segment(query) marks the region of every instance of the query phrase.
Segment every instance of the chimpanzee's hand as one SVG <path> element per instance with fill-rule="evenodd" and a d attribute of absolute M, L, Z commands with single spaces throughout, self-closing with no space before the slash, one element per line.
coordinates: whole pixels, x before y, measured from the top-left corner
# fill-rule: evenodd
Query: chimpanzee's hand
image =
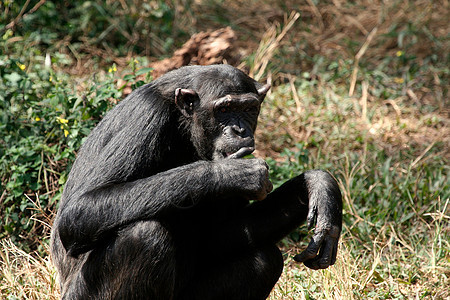
<path fill-rule="evenodd" d="M 266 198 L 267 194 L 271 192 L 274 187 L 269 179 L 268 166 L 264 160 L 260 159 L 224 159 L 215 162 L 215 172 L 218 172 L 219 180 L 219 184 L 221 192 L 229 193 L 231 189 L 237 193 L 235 194 L 243 195 L 250 200 L 262 200 Z"/>
<path fill-rule="evenodd" d="M 307 220 L 309 229 L 315 225 L 314 234 L 306 250 L 294 257 L 297 262 L 302 262 L 308 267 L 312 269 L 323 269 L 335 263 L 336 259 L 338 243 L 342 225 L 342 202 L 338 184 L 332 176 L 324 171 L 314 170 L 304 174 L 309 197 L 308 212 Z"/>

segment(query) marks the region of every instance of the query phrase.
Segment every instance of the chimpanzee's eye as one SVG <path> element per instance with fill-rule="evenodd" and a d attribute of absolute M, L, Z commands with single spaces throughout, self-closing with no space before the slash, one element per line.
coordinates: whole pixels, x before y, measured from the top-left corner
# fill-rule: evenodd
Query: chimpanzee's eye
<path fill-rule="evenodd" d="M 256 112 L 257 108 L 253 106 L 248 106 L 250 107 L 246 107 L 244 110 L 244 112 Z"/>
<path fill-rule="evenodd" d="M 223 107 L 219 110 L 223 113 L 227 112 L 227 108 Z"/>

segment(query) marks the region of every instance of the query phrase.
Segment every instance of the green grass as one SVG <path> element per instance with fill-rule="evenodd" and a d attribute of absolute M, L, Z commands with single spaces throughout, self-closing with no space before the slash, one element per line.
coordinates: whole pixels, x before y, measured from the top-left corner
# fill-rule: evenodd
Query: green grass
<path fill-rule="evenodd" d="M 273 87 L 264 103 L 257 131 L 257 156 L 267 159 L 274 187 L 308 169 L 321 168 L 329 170 L 339 181 L 344 201 L 344 223 L 337 263 L 326 270 L 312 271 L 291 259 L 308 244 L 310 232 L 303 226 L 279 243 L 285 256 L 285 271 L 271 294 L 271 299 L 448 299 L 450 295 L 450 186 L 449 171 L 450 119 L 448 115 L 449 57 L 449 42 L 444 3 L 424 1 L 392 1 L 388 3 L 325 1 L 318 2 L 276 1 L 233 1 L 226 4 L 207 0 L 190 4 L 189 9 L 183 10 L 177 5 L 161 6 L 162 14 L 153 16 L 158 25 L 170 16 L 169 27 L 159 28 L 162 35 L 173 37 L 164 45 L 155 40 L 146 51 L 144 41 L 127 40 L 127 35 L 110 24 L 126 29 L 137 22 L 134 34 L 144 37 L 146 11 L 126 17 L 135 7 L 114 6 L 99 15 L 91 13 L 100 9 L 96 4 L 85 7 L 90 13 L 81 19 L 80 8 L 66 13 L 71 23 L 86 26 L 75 28 L 63 23 L 54 29 L 44 24 L 54 8 L 52 0 L 35 12 L 35 18 L 25 17 L 14 31 L 1 27 L 0 54 L 0 160 L 1 192 L 0 296 L 7 299 L 58 299 L 57 275 L 48 258 L 48 231 L 68 170 L 84 137 L 127 88 L 124 84 L 139 86 L 141 73 L 147 73 L 146 60 L 132 51 L 153 52 L 169 55 L 164 49 L 181 43 L 187 34 L 180 28 L 192 23 L 191 31 L 228 25 L 237 31 L 248 55 L 243 57 L 243 65 L 250 73 L 272 81 Z M 2 16 L 11 21 L 21 10 L 17 2 L 12 9 L 4 11 Z M 244 4 L 253 13 L 243 20 L 239 7 Z M 37 19 L 45 29 L 41 33 L 33 31 Z M 51 67 L 45 65 L 46 53 L 51 54 Z M 105 37 L 102 41 L 95 39 L 90 33 Z M 67 34 L 72 34 L 69 42 L 62 42 Z"/>
<path fill-rule="evenodd" d="M 381 101 L 369 103 L 367 109 L 372 112 L 370 121 L 355 111 L 354 100 L 344 94 L 334 94 L 335 99 L 327 98 L 328 84 L 320 85 L 309 85 L 302 93 L 306 95 L 324 91 L 313 103 L 301 108 L 299 115 L 288 94 L 289 89 L 281 86 L 270 95 L 263 118 L 283 107 L 283 116 L 290 110 L 292 117 L 284 119 L 272 129 L 260 128 L 263 134 L 279 135 L 274 131 L 304 123 L 308 118 L 313 126 L 311 131 L 304 133 L 307 137 L 305 142 L 284 153 L 289 155 L 285 162 L 269 161 L 275 185 L 309 168 L 326 168 L 337 177 L 344 197 L 344 225 L 338 261 L 334 267 L 323 271 L 311 271 L 292 261 L 291 257 L 306 246 L 308 238 L 297 242 L 298 237 L 304 237 L 308 230 L 301 228 L 282 244 L 287 256 L 285 273 L 272 294 L 272 299 L 408 299 L 412 297 L 442 299 L 449 297 L 450 255 L 449 209 L 450 187 L 448 157 L 448 137 L 437 132 L 435 126 L 415 117 L 421 113 L 410 108 L 398 119 L 395 112 L 389 112 Z M 428 143 L 421 144 L 409 136 L 426 132 L 437 137 Z M 385 142 L 394 136 L 398 145 Z M 443 118 L 437 110 L 435 119 Z M 439 129 L 446 131 L 443 123 Z M 401 141 L 408 141 L 402 146 Z"/>

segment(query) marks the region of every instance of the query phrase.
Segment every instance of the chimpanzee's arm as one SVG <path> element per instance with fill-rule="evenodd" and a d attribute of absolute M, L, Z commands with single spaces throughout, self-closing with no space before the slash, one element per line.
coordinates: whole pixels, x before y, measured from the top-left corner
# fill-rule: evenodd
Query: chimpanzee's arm
<path fill-rule="evenodd" d="M 212 252 L 222 251 L 226 252 L 247 247 L 258 247 L 270 243 L 274 243 L 280 240 L 306 220 L 310 228 L 315 225 L 315 231 L 311 241 L 306 250 L 293 258 L 297 261 L 304 262 L 306 266 L 314 269 L 325 268 L 334 263 L 336 259 L 337 247 L 342 225 L 342 204 L 341 195 L 337 183 L 331 175 L 324 171 L 318 170 L 311 170 L 288 181 L 268 195 L 266 199 L 252 204 L 237 218 L 229 224 L 224 224 L 223 229 L 218 229 L 215 236 L 217 240 L 207 243 L 213 246 Z M 225 253 L 218 253 L 219 257 Z"/>
<path fill-rule="evenodd" d="M 307 220 L 309 228 L 315 227 L 313 236 L 306 250 L 294 257 L 295 260 L 303 263 L 310 268 L 315 269 L 322 269 L 334 264 L 336 260 L 338 243 L 339 238 L 342 226 L 342 197 L 337 183 L 331 175 L 323 171 L 316 170 L 305 173 L 305 179 L 308 192 L 308 200 L 309 198 Z"/>
<path fill-rule="evenodd" d="M 92 249 L 116 233 L 121 228 L 140 220 L 158 219 L 162 220 L 176 208 L 193 206 L 202 201 L 213 201 L 219 195 L 243 195 L 253 199 L 264 197 L 271 189 L 270 181 L 268 181 L 267 166 L 261 159 L 244 160 L 200 161 L 179 167 L 145 178 L 123 183 L 104 185 L 79 194 L 75 192 L 67 196 L 61 207 L 56 221 L 61 241 L 70 255 L 76 256 Z"/>

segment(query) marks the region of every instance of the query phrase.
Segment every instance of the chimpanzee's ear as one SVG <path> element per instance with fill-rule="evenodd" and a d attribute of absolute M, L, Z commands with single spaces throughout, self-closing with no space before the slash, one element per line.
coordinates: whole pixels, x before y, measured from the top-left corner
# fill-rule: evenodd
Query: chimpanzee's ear
<path fill-rule="evenodd" d="M 266 84 L 259 87 L 257 87 L 257 92 L 261 103 L 263 101 L 267 93 L 271 87 L 271 84 L 269 83 Z"/>
<path fill-rule="evenodd" d="M 192 115 L 194 110 L 199 104 L 200 99 L 199 98 L 197 94 L 194 90 L 188 89 L 177 88 L 175 91 L 175 102 L 183 114 L 183 115 L 188 116 L 187 117 Z"/>

